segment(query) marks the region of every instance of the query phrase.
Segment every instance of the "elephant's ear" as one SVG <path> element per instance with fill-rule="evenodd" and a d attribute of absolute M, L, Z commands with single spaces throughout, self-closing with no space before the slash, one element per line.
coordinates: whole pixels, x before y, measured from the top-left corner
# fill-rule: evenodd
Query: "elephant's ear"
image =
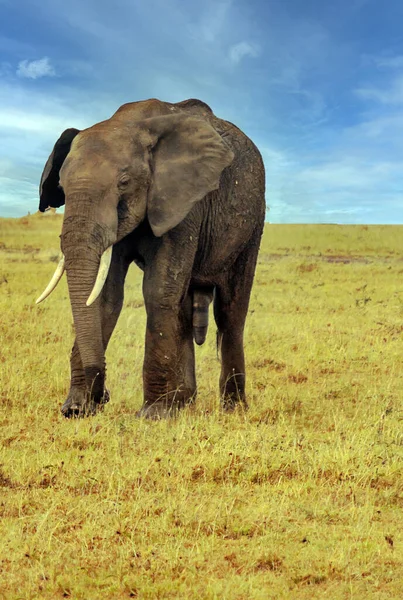
<path fill-rule="evenodd" d="M 234 155 L 211 125 L 201 119 L 179 115 L 171 115 L 148 119 L 149 130 L 158 137 L 153 149 L 154 166 L 153 171 L 153 179 L 150 190 L 147 209 L 149 223 L 154 234 L 159 237 L 180 223 L 187 215 L 195 203 L 203 198 L 210 192 L 218 188 L 222 171 L 232 162 Z"/>
<path fill-rule="evenodd" d="M 59 173 L 65 159 L 69 153 L 72 141 L 80 131 L 71 127 L 63 132 L 57 141 L 47 161 L 42 174 L 39 191 L 40 199 L 39 210 L 43 212 L 49 207 L 57 208 L 65 204 L 65 199 L 63 190 L 59 184 Z"/>

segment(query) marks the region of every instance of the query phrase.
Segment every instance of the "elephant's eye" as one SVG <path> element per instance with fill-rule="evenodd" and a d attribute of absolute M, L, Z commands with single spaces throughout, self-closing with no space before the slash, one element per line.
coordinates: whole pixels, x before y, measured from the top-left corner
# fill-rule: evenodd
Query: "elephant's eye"
<path fill-rule="evenodd" d="M 119 180 L 118 185 L 118 187 L 121 188 L 126 188 L 130 182 L 130 178 L 128 176 L 124 176 Z"/>

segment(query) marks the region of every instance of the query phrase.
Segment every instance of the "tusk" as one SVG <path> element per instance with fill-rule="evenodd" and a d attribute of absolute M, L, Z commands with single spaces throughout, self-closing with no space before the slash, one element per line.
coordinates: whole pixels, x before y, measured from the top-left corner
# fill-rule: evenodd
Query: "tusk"
<path fill-rule="evenodd" d="M 64 272 L 65 268 L 65 259 L 64 254 L 61 260 L 60 260 L 58 265 L 52 278 L 48 285 L 44 291 L 36 301 L 37 305 L 50 295 L 57 285 L 61 278 Z"/>
<path fill-rule="evenodd" d="M 101 257 L 100 262 L 99 268 L 95 284 L 89 297 L 86 303 L 86 306 L 90 306 L 98 297 L 101 292 L 105 282 L 108 275 L 110 264 L 111 262 L 113 246 L 111 245 L 104 251 Z"/>

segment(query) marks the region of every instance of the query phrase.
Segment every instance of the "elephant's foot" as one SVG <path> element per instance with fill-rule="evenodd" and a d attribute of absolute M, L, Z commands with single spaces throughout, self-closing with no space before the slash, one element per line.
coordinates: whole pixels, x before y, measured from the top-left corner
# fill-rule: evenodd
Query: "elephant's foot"
<path fill-rule="evenodd" d="M 136 414 L 136 416 L 152 420 L 162 420 L 177 417 L 181 409 L 194 403 L 196 399 L 196 391 L 190 392 L 187 393 L 181 393 L 181 397 L 176 396 L 173 400 L 162 399 L 160 398 L 153 402 L 145 401 L 141 409 Z"/>
<path fill-rule="evenodd" d="M 171 418 L 177 416 L 180 409 L 177 405 L 169 406 L 163 403 L 159 402 L 153 404 L 147 405 L 143 405 L 142 407 L 136 414 L 137 417 L 144 418 L 151 420 L 161 420 Z"/>
<path fill-rule="evenodd" d="M 61 409 L 61 413 L 67 418 L 81 418 L 94 415 L 98 412 L 103 410 L 104 406 L 110 399 L 109 391 L 105 389 L 104 394 L 100 401 L 95 400 L 89 396 L 85 389 L 74 387 L 70 389 L 68 396 Z"/>
<path fill-rule="evenodd" d="M 231 394 L 227 394 L 221 398 L 221 407 L 224 412 L 229 413 L 234 412 L 235 409 L 239 407 L 240 409 L 245 411 L 249 409 L 245 396 L 241 397 L 238 393 L 233 393 Z"/>

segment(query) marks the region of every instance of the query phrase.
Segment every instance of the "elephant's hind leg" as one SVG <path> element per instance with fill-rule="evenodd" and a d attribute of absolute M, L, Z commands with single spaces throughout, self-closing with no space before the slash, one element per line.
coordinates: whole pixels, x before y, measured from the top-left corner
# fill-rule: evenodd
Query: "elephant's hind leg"
<path fill-rule="evenodd" d="M 245 364 L 243 340 L 244 327 L 248 309 L 249 301 L 258 254 L 258 244 L 253 244 L 245 249 L 239 256 L 229 273 L 225 282 L 221 285 L 217 286 L 214 301 L 214 314 L 217 326 L 217 345 L 221 355 L 220 393 L 223 410 L 232 411 L 239 402 L 247 409 L 245 390 Z"/>

